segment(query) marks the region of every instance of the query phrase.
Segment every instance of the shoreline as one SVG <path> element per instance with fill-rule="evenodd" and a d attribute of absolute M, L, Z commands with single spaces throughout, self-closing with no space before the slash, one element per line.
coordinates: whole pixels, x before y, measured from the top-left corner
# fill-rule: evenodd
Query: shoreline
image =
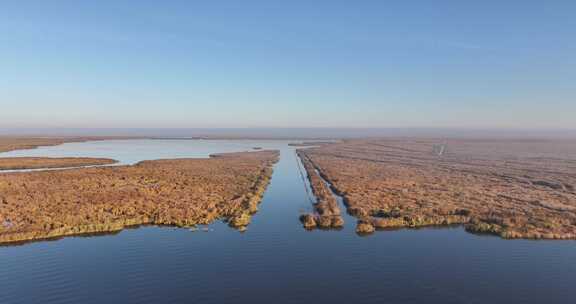
<path fill-rule="evenodd" d="M 119 161 L 108 158 L 75 157 L 0 157 L 0 174 L 6 171 L 21 172 L 27 172 L 19 170 L 32 170 L 55 169 L 64 169 L 79 168 L 93 166 L 100 166 L 116 164 Z"/>

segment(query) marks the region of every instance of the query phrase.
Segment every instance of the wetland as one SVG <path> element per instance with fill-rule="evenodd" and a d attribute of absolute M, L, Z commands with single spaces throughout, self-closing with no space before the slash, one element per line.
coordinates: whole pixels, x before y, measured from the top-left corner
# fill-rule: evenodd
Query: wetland
<path fill-rule="evenodd" d="M 486 163 L 502 164 L 502 152 L 479 153 L 474 143 L 447 143 L 447 159 L 438 159 L 436 142 L 344 142 L 304 148 L 295 141 L 255 140 L 131 140 L 123 139 L 65 143 L 3 153 L 0 157 L 100 158 L 117 160 L 112 166 L 61 170 L 0 173 L 2 190 L 0 195 L 9 202 L 0 208 L 2 216 L 11 215 L 9 224 L 21 230 L 36 231 L 36 227 L 75 227 L 76 223 L 113 223 L 120 219 L 136 219 L 137 230 L 127 222 L 111 230 L 111 234 L 70 234 L 55 241 L 5 243 L 0 249 L 0 303 L 91 303 L 114 302 L 137 303 L 180 302 L 226 303 L 242 301 L 289 303 L 303 302 L 311 297 L 333 302 L 350 301 L 356 303 L 393 302 L 494 303 L 517 302 L 532 303 L 569 301 L 576 295 L 571 287 L 576 275 L 576 244 L 570 240 L 503 239 L 501 234 L 488 235 L 467 233 L 467 223 L 457 226 L 396 225 L 396 230 L 368 231 L 381 229 L 373 220 L 397 218 L 389 212 L 398 212 L 398 218 L 415 217 L 415 206 L 423 207 L 423 220 L 443 216 L 481 217 L 482 213 L 457 211 L 471 207 L 452 198 L 450 192 L 430 189 L 418 168 L 432 168 L 433 180 L 463 188 L 454 173 L 481 181 L 489 175 L 506 181 L 514 177 L 536 182 L 521 185 L 525 196 L 566 198 L 548 203 L 571 206 L 570 156 L 561 155 L 562 163 L 553 162 L 559 157 L 528 155 L 529 159 L 548 167 L 527 170 L 517 167 L 526 160 L 507 160 L 505 177 L 498 177 Z M 530 204 L 522 214 L 538 224 L 542 211 Z M 300 220 L 306 214 L 326 228 L 306 230 Z M 439 207 L 433 203 L 445 198 L 450 203 L 445 213 L 434 213 Z M 415 194 L 426 194 L 431 204 L 413 205 Z M 36 222 L 34 214 L 47 214 L 37 206 L 68 217 L 47 216 Z M 417 150 L 408 157 L 389 152 L 400 149 Z M 372 197 L 396 195 L 384 205 Z M 553 189 L 538 180 L 563 184 L 562 189 Z M 244 195 L 258 198 L 258 204 L 247 204 Z M 517 220 L 514 229 L 523 232 L 525 221 Z M 332 227 L 334 216 L 342 219 L 342 227 Z M 404 192 L 397 187 L 410 183 L 418 183 Z M 320 216 L 330 216 L 330 225 L 320 223 Z M 257 177 L 267 177 L 258 184 L 266 187 L 254 187 Z M 363 185 L 369 177 L 380 182 Z M 562 225 L 563 217 L 551 217 Z M 560 226 L 563 234 L 570 226 Z M 22 207 L 31 212 L 17 213 Z M 347 164 L 335 165 L 344 158 Z M 470 165 L 480 169 L 470 172 Z M 361 165 L 363 174 L 356 174 Z M 373 169 L 383 164 L 389 167 Z"/>

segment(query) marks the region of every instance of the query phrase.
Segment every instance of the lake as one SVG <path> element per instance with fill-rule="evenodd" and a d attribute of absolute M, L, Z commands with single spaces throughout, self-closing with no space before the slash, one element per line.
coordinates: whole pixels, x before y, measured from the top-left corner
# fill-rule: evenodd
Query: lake
<path fill-rule="evenodd" d="M 2 153 L 0 157 L 15 156 L 86 156 L 115 158 L 122 164 L 132 164 L 142 160 L 163 158 L 206 157 L 212 153 L 249 151 L 256 147 L 281 150 L 281 159 L 275 166 L 271 183 L 256 214 L 246 232 L 241 233 L 222 223 L 211 224 L 208 232 L 168 227 L 141 227 L 110 235 L 73 237 L 0 247 L 0 303 L 245 303 L 299 303 L 308 302 L 327 303 L 572 303 L 576 297 L 576 241 L 558 241 L 504 240 L 496 237 L 470 234 L 459 228 L 381 231 L 367 237 L 356 236 L 354 219 L 347 216 L 344 229 L 337 231 L 305 231 L 298 219 L 300 213 L 312 210 L 305 184 L 298 169 L 298 159 L 288 141 L 226 140 L 118 140 L 77 143 Z"/>

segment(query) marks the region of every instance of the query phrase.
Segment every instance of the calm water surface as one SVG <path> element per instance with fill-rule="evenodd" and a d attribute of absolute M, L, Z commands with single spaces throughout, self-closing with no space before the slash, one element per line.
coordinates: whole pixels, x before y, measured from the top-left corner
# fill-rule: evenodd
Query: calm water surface
<path fill-rule="evenodd" d="M 299 213 L 311 210 L 305 187 L 300 176 L 293 148 L 281 141 L 225 141 L 140 140 L 78 143 L 0 154 L 0 156 L 91 156 L 115 158 L 125 165 L 146 159 L 185 157 L 204 157 L 217 152 L 247 151 L 256 146 L 281 150 L 281 161 L 276 165 L 271 184 L 247 232 L 240 233 L 221 223 L 211 224 L 209 232 L 192 232 L 186 229 L 147 227 L 125 230 L 118 234 L 93 237 L 70 237 L 59 240 L 0 247 L 0 303 L 258 303 L 422 303 L 572 303 L 576 297 L 576 241 L 508 241 L 493 237 L 468 234 L 460 228 L 408 230 L 380 232 L 368 237 L 359 237 L 354 232 L 355 222 L 347 216 L 345 229 L 338 231 L 304 231 L 298 220 Z"/>

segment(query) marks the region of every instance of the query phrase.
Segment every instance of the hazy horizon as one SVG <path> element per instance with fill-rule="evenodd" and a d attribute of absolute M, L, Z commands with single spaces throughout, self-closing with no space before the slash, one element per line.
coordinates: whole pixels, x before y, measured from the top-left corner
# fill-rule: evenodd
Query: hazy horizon
<path fill-rule="evenodd" d="M 171 1 L 161 4 L 143 1 L 23 1 L 0 4 L 0 107 L 0 128 L 330 128 L 553 129 L 576 129 L 576 93 L 573 87 L 576 76 L 576 35 L 575 2 L 483 1 L 479 2 L 443 1 L 403 2 L 365 1 L 361 2 L 309 1 L 272 2 L 266 1 L 226 1 L 193 3 L 186 1 Z"/>
<path fill-rule="evenodd" d="M 560 138 L 569 139 L 576 139 L 576 129 L 477 129 L 455 128 L 2 128 L 0 132 L 0 136 L 120 136 L 174 138 L 204 137 L 211 138 L 248 138 L 289 139 L 335 139 L 381 137 L 419 137 L 442 138 L 517 138 L 550 139 Z"/>

